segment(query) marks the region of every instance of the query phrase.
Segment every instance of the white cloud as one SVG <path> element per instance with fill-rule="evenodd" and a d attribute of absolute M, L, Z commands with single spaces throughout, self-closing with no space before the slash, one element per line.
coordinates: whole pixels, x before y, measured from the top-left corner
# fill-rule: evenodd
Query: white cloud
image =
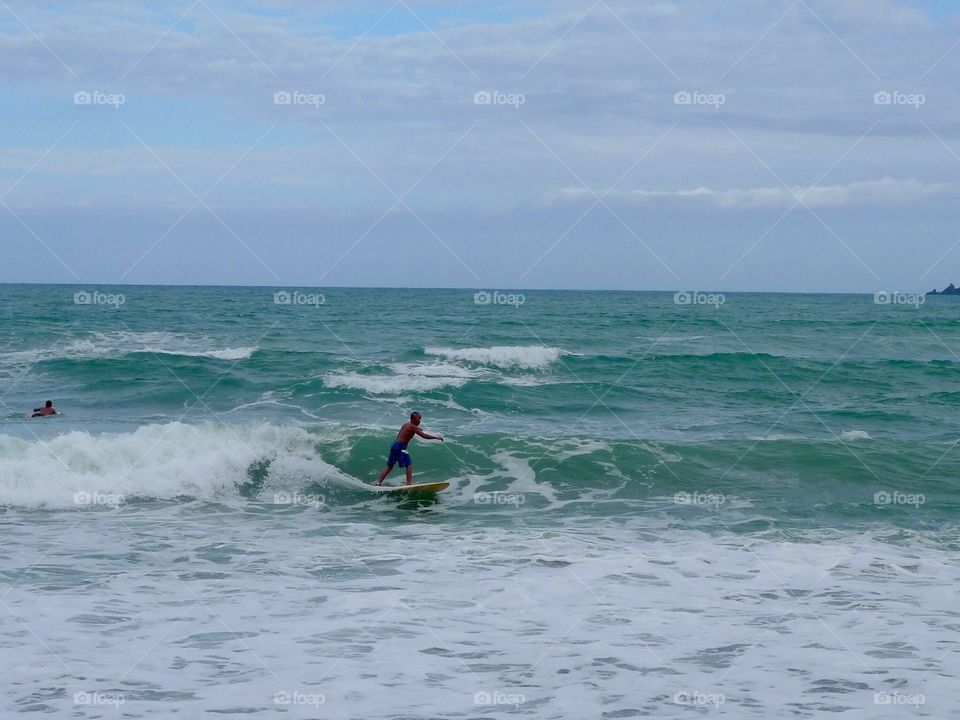
<path fill-rule="evenodd" d="M 754 208 L 774 206 L 789 206 L 799 199 L 809 207 L 837 207 L 881 203 L 906 203 L 932 197 L 958 194 L 960 184 L 943 182 L 925 183 L 915 179 L 898 180 L 891 178 L 875 180 L 854 182 L 844 185 L 793 187 L 774 186 L 743 189 L 718 189 L 706 187 L 670 190 L 612 190 L 605 197 L 611 200 L 634 203 L 647 203 L 665 200 L 687 200 L 714 204 L 723 208 Z M 586 188 L 569 187 L 542 197 L 545 204 L 594 202 L 595 194 Z"/>
<path fill-rule="evenodd" d="M 811 207 L 835 207 L 852 234 L 879 243 L 896 235 L 891 222 L 872 228 L 859 206 L 881 206 L 933 237 L 931 214 L 910 214 L 908 203 L 929 197 L 943 216 L 954 212 L 958 163 L 944 145 L 960 155 L 960 99 L 954 87 L 960 63 L 957 17 L 934 20 L 909 4 L 892 0 L 687 2 L 612 0 L 594 6 L 575 0 L 559 0 L 499 21 L 424 29 L 415 22 L 384 22 L 411 31 L 358 35 L 388 4 L 276 1 L 145 4 L 85 0 L 57 5 L 7 0 L 47 46 L 0 10 L 0 76 L 5 147 L 0 152 L 0 193 L 30 169 L 3 201 L 56 220 L 60 208 L 72 206 L 104 211 L 91 231 L 104 236 L 148 207 L 176 214 L 194 202 L 192 196 L 119 122 L 129 125 L 195 192 L 202 193 L 240 159 L 206 200 L 231 224 L 242 228 L 245 207 L 274 224 L 292 210 L 357 214 L 359 229 L 325 234 L 349 244 L 395 200 L 378 178 L 400 194 L 423 176 L 406 201 L 426 218 L 445 216 L 485 229 L 495 227 L 502 250 L 488 259 L 523 265 L 550 247 L 566 228 L 546 228 L 544 216 L 569 210 L 571 224 L 593 196 L 583 185 L 602 191 L 616 182 L 608 202 L 640 211 L 621 213 L 628 223 L 642 216 L 644 236 L 663 232 L 694 206 L 717 233 L 739 238 L 767 208 L 789 207 L 799 193 Z M 122 109 L 76 108 L 71 95 L 80 88 L 127 94 Z M 273 94 L 280 89 L 325 94 L 323 108 L 274 106 Z M 471 98 L 478 89 L 526 95 L 521 108 L 474 105 Z M 876 106 L 873 93 L 883 90 L 926 94 L 923 107 Z M 674 104 L 678 90 L 725 94 L 722 108 Z M 351 34 L 330 32 L 326 10 L 347 8 Z M 567 236 L 536 271 L 559 273 Z M 702 260 L 707 242 L 690 232 L 691 257 Z M 76 119 L 78 123 L 51 153 L 43 153 Z M 248 147 L 275 121 L 278 125 L 247 155 Z M 307 243 L 311 233 L 298 229 L 288 241 Z M 452 221 L 444 240 L 467 230 Z M 498 213 L 516 211 L 509 223 L 497 225 Z M 789 218 L 776 231 L 799 232 Z M 528 281 L 550 284 L 550 277 L 531 274 Z M 77 73 L 71 76 L 46 47 Z M 808 186 L 829 169 L 825 184 Z M 324 123 L 351 147 L 345 150 Z M 728 208 L 744 210 L 731 220 Z M 418 13 L 424 3 L 408 0 Z M 612 258 L 610 272 L 623 268 Z M 407 14 L 401 3 L 391 13 Z"/>

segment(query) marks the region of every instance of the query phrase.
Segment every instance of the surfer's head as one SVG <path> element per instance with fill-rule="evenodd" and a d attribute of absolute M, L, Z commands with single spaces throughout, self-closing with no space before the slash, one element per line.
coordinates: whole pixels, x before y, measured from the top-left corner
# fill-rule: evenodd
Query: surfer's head
<path fill-rule="evenodd" d="M 421 414 L 418 412 L 412 412 L 410 416 L 410 422 L 415 425 L 419 425 L 421 421 Z"/>
<path fill-rule="evenodd" d="M 45 407 L 50 408 L 54 407 L 53 406 L 53 404 L 51 400 L 47 400 L 45 403 Z"/>

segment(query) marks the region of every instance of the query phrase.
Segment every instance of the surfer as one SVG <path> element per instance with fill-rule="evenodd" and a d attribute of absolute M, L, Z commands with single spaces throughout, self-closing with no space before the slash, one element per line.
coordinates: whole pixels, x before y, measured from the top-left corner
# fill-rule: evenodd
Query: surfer
<path fill-rule="evenodd" d="M 412 479 L 413 471 L 411 459 L 406 449 L 409 443 L 415 435 L 427 440 L 438 440 L 443 442 L 443 437 L 438 435 L 430 435 L 420 429 L 421 415 L 418 411 L 410 414 L 410 421 L 404 424 L 400 429 L 393 444 L 390 449 L 386 467 L 375 485 L 381 486 L 384 480 L 392 470 L 395 464 L 406 470 L 406 485 L 412 485 Z"/>
<path fill-rule="evenodd" d="M 47 400 L 44 406 L 40 408 L 34 408 L 33 412 L 32 417 L 41 417 L 55 415 L 59 413 L 54 409 L 52 401 Z"/>

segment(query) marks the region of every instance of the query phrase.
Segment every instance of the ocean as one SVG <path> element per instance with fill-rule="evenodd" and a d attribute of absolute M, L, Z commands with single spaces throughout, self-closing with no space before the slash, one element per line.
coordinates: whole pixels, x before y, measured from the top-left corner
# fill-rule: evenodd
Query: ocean
<path fill-rule="evenodd" d="M 3 716 L 102 717 L 480 718 L 781 717 L 951 717 L 960 702 L 958 511 L 960 507 L 960 301 L 950 297 L 474 290 L 0 285 L 0 628 Z M 411 442 L 415 481 L 451 481 L 433 500 L 397 500 L 371 491 L 397 429 L 414 409 L 447 442 Z M 61 414 L 47 419 L 26 417 L 49 398 Z"/>

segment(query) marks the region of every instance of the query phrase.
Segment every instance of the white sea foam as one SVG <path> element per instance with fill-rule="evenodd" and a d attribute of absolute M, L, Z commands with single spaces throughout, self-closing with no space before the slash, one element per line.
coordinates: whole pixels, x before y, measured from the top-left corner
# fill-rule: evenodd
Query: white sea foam
<path fill-rule="evenodd" d="M 566 380 L 556 381 L 550 381 L 544 380 L 542 375 L 538 374 L 534 375 L 526 375 L 514 376 L 504 375 L 497 378 L 497 382 L 502 385 L 517 387 L 542 387 L 546 385 L 557 385 L 568 384 L 575 381 Z"/>
<path fill-rule="evenodd" d="M 240 360 L 249 358 L 257 350 L 257 346 L 241 346 L 221 348 L 214 347 L 214 342 L 208 338 L 165 332 L 143 332 L 119 331 L 115 332 L 93 332 L 83 337 L 49 347 L 0 354 L 0 365 L 23 366 L 37 362 L 61 359 L 82 359 L 119 358 L 132 353 L 148 353 L 160 355 L 174 355 L 225 360 Z"/>
<path fill-rule="evenodd" d="M 569 437 L 561 438 L 531 438 L 526 440 L 530 447 L 541 451 L 550 456 L 554 461 L 561 462 L 580 456 L 602 453 L 608 453 L 613 450 L 607 442 L 591 438 Z"/>
<path fill-rule="evenodd" d="M 406 375 L 416 377 L 436 377 L 470 379 L 481 376 L 482 372 L 451 363 L 396 363 L 390 366 L 392 371 L 399 375 Z"/>
<path fill-rule="evenodd" d="M 547 483 L 537 483 L 536 474 L 528 459 L 516 456 L 506 451 L 499 451 L 491 455 L 491 458 L 504 468 L 510 481 L 508 494 L 525 495 L 529 493 L 535 493 L 544 496 L 550 503 L 554 503 L 557 498 L 556 491 Z"/>
<path fill-rule="evenodd" d="M 946 652 L 960 571 L 954 552 L 918 539 L 895 544 L 861 530 L 811 533 L 803 542 L 695 532 L 645 516 L 578 526 L 575 518 L 554 526 L 443 521 L 442 511 L 429 521 L 377 522 L 375 517 L 339 521 L 333 533 L 322 532 L 315 513 L 199 511 L 177 505 L 145 512 L 89 515 L 79 523 L 69 515 L 9 515 L 6 604 L 32 633 L 2 665 L 11 689 L 0 699 L 4 717 L 14 717 L 28 702 L 52 718 L 79 714 L 76 694 L 119 693 L 125 704 L 98 712 L 133 718 L 276 715 L 277 695 L 292 717 L 443 717 L 455 702 L 468 714 L 587 718 L 603 707 L 610 717 L 634 717 L 642 706 L 657 718 L 823 716 L 843 702 L 844 717 L 950 717 L 956 702 L 957 653 Z M 925 695 L 921 709 L 878 707 L 877 692 Z M 400 601 L 413 590 L 442 610 L 423 623 L 423 607 Z M 390 690 L 389 707 L 364 679 L 373 675 Z M 697 709 L 677 697 L 703 697 Z M 51 671 L 51 652 L 67 660 Z"/>
<path fill-rule="evenodd" d="M 682 336 L 676 336 L 664 335 L 662 336 L 636 336 L 640 339 L 647 340 L 654 343 L 668 344 L 671 343 L 678 343 L 703 339 L 707 336 L 702 335 Z"/>
<path fill-rule="evenodd" d="M 870 435 L 867 431 L 859 430 L 850 430 L 840 432 L 840 439 L 849 442 L 860 440 L 871 439 Z"/>
<path fill-rule="evenodd" d="M 210 339 L 201 337 L 197 338 L 175 333 L 163 332 L 118 332 L 114 333 L 95 333 L 95 339 L 82 341 L 84 349 L 92 347 L 93 353 L 113 356 L 134 353 L 147 353 L 230 360 L 239 360 L 249 358 L 257 348 L 253 346 L 242 346 L 221 348 L 211 347 L 214 343 Z"/>
<path fill-rule="evenodd" d="M 227 348 L 219 350 L 198 350 L 198 351 L 155 349 L 146 348 L 141 352 L 151 352 L 159 354 L 181 355 L 195 357 L 205 357 L 226 360 L 238 360 L 247 359 L 251 357 L 257 348 L 253 346 L 248 346 L 244 347 L 239 347 Z"/>
<path fill-rule="evenodd" d="M 543 370 L 560 357 L 562 350 L 540 346 L 498 346 L 489 348 L 472 348 L 457 350 L 446 348 L 426 348 L 425 354 L 442 360 L 414 363 L 394 363 L 389 366 L 390 373 L 365 373 L 349 370 L 339 370 L 326 374 L 322 380 L 327 388 L 342 388 L 359 390 L 374 395 L 400 395 L 411 392 L 429 392 L 446 388 L 459 388 L 472 380 L 527 387 L 542 384 L 537 376 L 509 376 L 500 371 L 513 369 Z"/>
<path fill-rule="evenodd" d="M 75 431 L 44 440 L 28 441 L 0 434 L 0 505 L 67 507 L 82 503 L 85 496 L 93 504 L 99 504 L 96 498 L 132 498 L 141 497 L 172 498 L 184 495 L 207 499 L 237 494 L 236 485 L 248 480 L 247 471 L 253 461 L 271 459 L 269 477 L 275 481 L 293 477 L 299 482 L 336 472 L 318 457 L 315 450 L 315 438 L 298 426 L 278 426 L 265 423 L 241 428 L 215 424 L 192 425 L 176 423 L 142 426 L 130 433 L 93 434 Z"/>
<path fill-rule="evenodd" d="M 421 367 L 393 365 L 394 374 L 363 374 L 352 371 L 339 371 L 327 374 L 323 379 L 324 385 L 329 388 L 340 388 L 355 389 L 374 394 L 395 395 L 407 392 L 428 392 L 448 387 L 461 387 L 472 377 L 466 373 L 457 372 L 453 374 L 438 368 L 433 369 Z"/>
<path fill-rule="evenodd" d="M 466 378 L 427 377 L 423 376 L 375 375 L 365 375 L 354 372 L 336 372 L 325 376 L 323 382 L 328 388 L 344 388 L 361 390 L 373 394 L 396 394 L 413 391 L 418 392 L 427 392 L 447 387 L 459 387 L 466 383 Z"/>
<path fill-rule="evenodd" d="M 569 354 L 558 348 L 542 346 L 494 346 L 492 347 L 464 348 L 460 349 L 437 347 L 428 347 L 424 349 L 427 355 L 443 357 L 452 360 L 463 361 L 509 369 L 515 368 L 524 369 L 542 370 L 559 360 L 562 355 Z"/>

